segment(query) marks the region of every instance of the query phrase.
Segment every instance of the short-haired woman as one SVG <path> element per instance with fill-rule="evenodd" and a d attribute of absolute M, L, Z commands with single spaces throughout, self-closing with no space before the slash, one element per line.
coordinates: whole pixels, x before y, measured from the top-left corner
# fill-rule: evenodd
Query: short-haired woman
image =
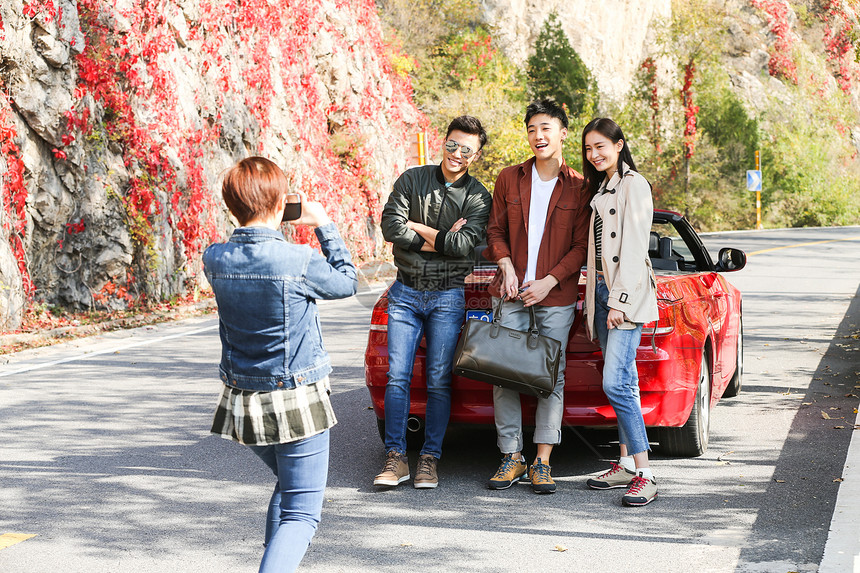
<path fill-rule="evenodd" d="M 636 355 L 644 324 L 658 319 L 655 281 L 648 253 L 649 236 L 653 215 L 653 204 L 650 184 L 636 169 L 627 141 L 618 125 L 609 118 L 596 118 L 584 128 L 582 136 L 583 169 L 591 199 L 592 215 L 588 245 L 586 298 L 587 326 L 590 339 L 598 338 L 603 354 L 603 388 L 616 414 L 619 429 L 620 459 L 610 470 L 586 482 L 593 489 L 628 488 L 621 502 L 629 506 L 644 506 L 657 497 L 657 487 L 648 459 L 649 445 L 640 404 Z"/>
<path fill-rule="evenodd" d="M 337 422 L 329 399 L 330 361 L 322 342 L 316 299 L 341 299 L 356 293 L 356 271 L 344 242 L 320 202 L 301 201 L 301 217 L 293 222 L 314 227 L 322 252 L 287 242 L 280 230 L 290 184 L 281 169 L 270 160 L 253 156 L 239 162 L 226 173 L 222 188 L 224 201 L 241 226 L 234 230 L 229 242 L 212 244 L 203 254 L 204 270 L 214 292 L 218 308 L 222 354 L 219 370 L 224 386 L 213 421 L 212 432 L 247 445 L 272 469 L 277 479 L 267 512 L 264 555 L 260 567 L 261 572 L 294 571 L 303 557 L 319 523 L 328 467 L 329 429 Z"/>

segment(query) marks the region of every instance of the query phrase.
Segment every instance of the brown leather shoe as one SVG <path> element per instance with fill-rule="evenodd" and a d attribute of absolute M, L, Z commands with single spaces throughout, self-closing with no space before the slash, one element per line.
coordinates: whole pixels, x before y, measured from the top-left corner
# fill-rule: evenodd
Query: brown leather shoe
<path fill-rule="evenodd" d="M 392 451 L 387 454 L 385 464 L 381 473 L 376 476 L 374 480 L 374 485 L 391 487 L 396 486 L 410 478 L 407 455 Z"/>
<path fill-rule="evenodd" d="M 414 488 L 421 489 L 429 489 L 438 487 L 437 464 L 438 460 L 434 456 L 425 454 L 420 456 L 415 477 L 413 481 Z"/>

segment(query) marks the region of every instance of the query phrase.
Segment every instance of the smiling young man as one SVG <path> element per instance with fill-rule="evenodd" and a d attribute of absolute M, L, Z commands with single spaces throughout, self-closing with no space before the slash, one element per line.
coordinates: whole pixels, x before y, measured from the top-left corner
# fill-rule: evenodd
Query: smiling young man
<path fill-rule="evenodd" d="M 392 242 L 397 278 L 388 291 L 388 341 L 389 369 L 385 397 L 385 437 L 386 459 L 382 472 L 375 477 L 373 485 L 391 487 L 408 480 L 410 476 L 406 452 L 406 427 L 410 406 L 410 387 L 416 351 L 423 335 L 426 340 L 426 376 L 427 396 L 425 420 L 425 438 L 413 483 L 416 488 L 435 488 L 438 483 L 436 468 L 450 413 L 452 362 L 465 312 L 464 281 L 473 268 L 474 248 L 484 237 L 492 201 L 487 189 L 467 172 L 488 139 L 479 119 L 469 116 L 460 116 L 452 121 L 447 131 L 441 164 L 410 168 L 398 178 L 383 210 L 381 226 L 385 240 Z"/>
<path fill-rule="evenodd" d="M 589 214 L 589 197 L 581 175 L 566 165 L 562 154 L 564 141 L 567 136 L 568 118 L 562 107 L 552 100 L 539 100 L 528 105 L 525 117 L 528 140 L 535 157 L 519 165 L 505 168 L 496 179 L 492 210 L 487 231 L 486 257 L 497 262 L 499 268 L 489 288 L 495 306 L 500 298 L 505 301 L 501 325 L 518 330 L 528 330 L 529 308 L 533 305 L 541 334 L 560 341 L 565 347 L 575 313 L 580 269 L 586 261 Z M 554 390 L 547 398 L 538 398 L 533 440 L 537 447 L 536 457 L 530 468 L 523 456 L 522 414 L 519 393 L 498 386 L 493 389 L 497 442 L 503 456 L 502 463 L 487 485 L 492 489 L 505 489 L 523 478 L 527 472 L 535 493 L 553 493 L 557 489 L 550 472 L 549 460 L 553 447 L 561 441 L 561 423 L 563 411 L 564 361 L 561 362 Z"/>

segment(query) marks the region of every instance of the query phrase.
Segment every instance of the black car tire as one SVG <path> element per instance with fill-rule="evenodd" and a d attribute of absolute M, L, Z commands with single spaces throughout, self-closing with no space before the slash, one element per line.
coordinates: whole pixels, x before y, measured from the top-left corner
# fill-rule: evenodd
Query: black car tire
<path fill-rule="evenodd" d="M 422 428 L 418 431 L 407 431 L 406 440 L 407 450 L 420 450 L 424 442 L 424 429 Z M 377 419 L 377 426 L 379 435 L 384 445 L 385 443 L 385 419 Z"/>
<path fill-rule="evenodd" d="M 738 337 L 736 365 L 734 374 L 723 394 L 723 398 L 729 398 L 737 396 L 740 392 L 742 387 L 743 371 L 743 322 L 742 315 L 741 313 Z"/>
<path fill-rule="evenodd" d="M 658 433 L 658 439 L 661 451 L 664 455 L 675 457 L 696 457 L 701 455 L 707 450 L 709 438 L 710 404 L 711 392 L 711 373 L 707 350 L 702 354 L 698 386 L 693 407 L 686 423 L 680 427 L 659 428 Z"/>

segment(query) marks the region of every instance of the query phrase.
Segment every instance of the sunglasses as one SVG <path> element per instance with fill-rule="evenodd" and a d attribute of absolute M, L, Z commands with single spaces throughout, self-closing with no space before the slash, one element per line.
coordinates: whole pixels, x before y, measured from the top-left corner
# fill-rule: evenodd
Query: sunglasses
<path fill-rule="evenodd" d="M 463 159 L 467 159 L 474 154 L 476 150 L 474 150 L 470 147 L 460 144 L 454 140 L 449 139 L 445 143 L 445 147 L 446 151 L 450 153 L 454 153 L 459 147 L 461 155 Z"/>

